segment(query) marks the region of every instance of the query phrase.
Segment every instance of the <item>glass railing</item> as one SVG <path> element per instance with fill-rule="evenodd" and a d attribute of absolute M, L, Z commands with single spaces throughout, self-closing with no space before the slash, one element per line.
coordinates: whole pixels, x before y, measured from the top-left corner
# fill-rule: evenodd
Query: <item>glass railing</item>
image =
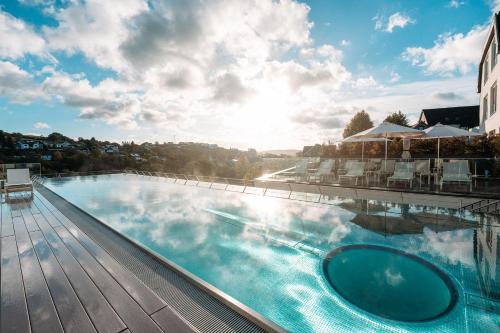
<path fill-rule="evenodd" d="M 257 180 L 268 181 L 330 185 L 340 185 L 383 188 L 388 188 L 405 191 L 417 191 L 489 194 L 500 194 L 500 159 L 494 158 L 416 158 L 412 159 L 380 158 L 357 159 L 353 158 L 318 158 L 288 159 L 284 158 L 279 161 L 274 161 L 274 166 L 286 166 L 280 170 L 270 167 L 264 169 L 264 175 Z"/>

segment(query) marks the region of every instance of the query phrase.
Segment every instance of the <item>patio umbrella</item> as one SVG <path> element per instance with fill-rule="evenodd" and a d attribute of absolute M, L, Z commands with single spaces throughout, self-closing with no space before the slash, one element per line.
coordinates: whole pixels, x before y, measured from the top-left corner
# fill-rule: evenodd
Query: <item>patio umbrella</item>
<path fill-rule="evenodd" d="M 344 143 L 357 143 L 361 142 L 362 144 L 362 160 L 364 160 L 364 143 L 367 142 L 383 142 L 392 141 L 386 138 L 368 138 L 370 137 L 364 138 L 356 138 L 352 136 L 347 138 L 346 138 L 339 141 L 337 142 Z"/>
<path fill-rule="evenodd" d="M 466 137 L 477 136 L 481 136 L 482 134 L 471 132 L 458 128 L 452 126 L 444 125 L 438 122 L 437 124 L 424 130 L 426 136 L 421 138 L 424 139 L 438 138 L 438 145 L 437 158 L 439 161 L 440 155 L 440 138 Z"/>
<path fill-rule="evenodd" d="M 349 137 L 350 138 L 408 138 L 414 138 L 418 137 L 425 136 L 424 132 L 419 130 L 395 124 L 387 122 L 383 122 L 378 125 Z M 387 140 L 385 143 L 385 158 L 387 161 Z"/>

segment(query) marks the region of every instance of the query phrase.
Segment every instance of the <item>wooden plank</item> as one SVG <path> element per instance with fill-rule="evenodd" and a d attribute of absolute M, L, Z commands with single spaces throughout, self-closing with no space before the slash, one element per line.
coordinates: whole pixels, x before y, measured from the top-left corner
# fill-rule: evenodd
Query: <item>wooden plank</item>
<path fill-rule="evenodd" d="M 30 210 L 26 208 L 21 210 L 22 216 L 27 229 L 29 232 L 39 230 L 38 226 L 33 217 L 31 210 Z"/>
<path fill-rule="evenodd" d="M 7 204 L 2 204 L 2 223 L 1 236 L 4 237 L 12 236 L 14 235 L 14 231 L 12 223 L 12 217 L 9 205 Z"/>
<path fill-rule="evenodd" d="M 39 194 L 36 195 L 36 196 L 45 207 L 50 211 L 58 211 L 58 209 L 47 200 L 43 195 Z"/>
<path fill-rule="evenodd" d="M 63 332 L 61 324 L 46 283 L 37 258 L 35 253 L 26 227 L 22 218 L 16 217 L 14 221 L 15 237 L 17 242 L 22 274 L 23 278 L 29 317 L 31 322 L 32 332 Z"/>
<path fill-rule="evenodd" d="M 56 227 L 62 225 L 58 218 L 55 214 L 55 213 L 59 211 L 54 207 L 53 207 L 45 198 L 43 202 L 41 199 L 43 196 L 41 195 L 37 195 L 35 199 L 37 206 L 43 213 L 46 218 L 49 222 L 52 227 Z M 55 209 L 49 209 L 48 205 L 50 205 L 50 206 Z"/>
<path fill-rule="evenodd" d="M 113 277 L 117 280 L 124 289 L 139 303 L 146 313 L 151 314 L 166 306 L 166 303 L 160 298 L 150 289 L 145 285 L 134 275 L 120 264 L 103 249 L 71 222 L 68 220 L 62 222 L 71 233 Z"/>
<path fill-rule="evenodd" d="M 195 331 L 187 324 L 176 314 L 168 307 L 166 307 L 151 315 L 153 319 L 162 329 L 166 333 L 190 333 Z"/>
<path fill-rule="evenodd" d="M 61 226 L 61 224 L 58 219 L 54 216 L 52 212 L 45 207 L 45 205 L 39 201 L 38 196 L 35 201 L 39 208 L 41 212 L 41 213 L 48 222 L 53 227 Z"/>
<path fill-rule="evenodd" d="M 72 255 L 58 236 L 56 232 L 50 226 L 46 220 L 38 213 L 36 219 L 43 233 L 53 252 L 70 281 L 80 300 L 87 311 L 98 332 L 119 332 L 125 329 L 125 325 L 102 294 L 77 261 Z"/>
<path fill-rule="evenodd" d="M 8 236 L 1 239 L 2 246 L 1 253 L 1 291 L 0 318 L 1 318 L 0 329 L 1 333 L 15 333 L 30 332 L 30 325 L 20 265 L 18 255 L 16 242 L 14 236 Z"/>
<path fill-rule="evenodd" d="M 83 307 L 63 271 L 45 240 L 41 231 L 35 231 L 30 234 L 36 253 L 38 257 L 51 294 L 57 309 L 62 324 L 65 332 L 96 332 L 96 331 Z"/>
<path fill-rule="evenodd" d="M 166 303 L 160 298 L 150 289 L 141 282 L 137 277 L 127 270 L 113 258 L 103 249 L 99 246 L 76 226 L 65 216 L 58 210 L 56 211 L 52 211 L 53 214 L 58 216 L 59 220 L 97 260 L 122 286 L 141 306 L 148 314 L 151 314 L 166 306 Z M 53 205 L 39 193 L 36 196 L 46 203 L 46 205 Z"/>
<path fill-rule="evenodd" d="M 69 250 L 78 261 L 111 304 L 115 310 L 125 322 L 126 325 L 134 332 L 161 332 L 160 328 L 156 324 L 141 308 L 119 284 L 73 236 L 63 227 L 57 227 L 56 231 L 64 242 Z"/>

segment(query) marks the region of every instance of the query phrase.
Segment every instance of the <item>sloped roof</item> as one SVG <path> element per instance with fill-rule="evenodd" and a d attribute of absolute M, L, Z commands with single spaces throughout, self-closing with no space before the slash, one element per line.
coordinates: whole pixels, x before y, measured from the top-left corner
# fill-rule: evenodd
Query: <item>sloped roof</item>
<path fill-rule="evenodd" d="M 477 92 L 480 93 L 482 85 L 482 76 L 483 64 L 486 56 L 488 52 L 489 47 L 494 35 L 496 40 L 497 48 L 497 54 L 499 53 L 500 45 L 500 37 L 498 31 L 498 27 L 500 24 L 500 11 L 494 14 L 492 25 L 488 34 L 488 37 L 482 53 L 481 59 L 479 64 L 478 73 Z"/>
<path fill-rule="evenodd" d="M 442 108 L 427 109 L 423 109 L 419 118 L 419 122 L 426 124 L 428 126 L 433 126 L 439 123 L 446 125 L 457 125 L 461 127 L 472 128 L 479 126 L 479 105 L 475 105 L 473 106 L 466 106 Z"/>

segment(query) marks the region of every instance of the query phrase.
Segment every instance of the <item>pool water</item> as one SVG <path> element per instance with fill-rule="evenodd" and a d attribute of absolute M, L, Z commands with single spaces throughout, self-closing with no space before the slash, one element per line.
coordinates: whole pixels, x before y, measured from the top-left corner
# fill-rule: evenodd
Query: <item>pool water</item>
<path fill-rule="evenodd" d="M 385 332 L 500 332 L 500 224 L 498 220 L 482 215 L 460 215 L 452 210 L 424 206 L 404 205 L 375 201 L 323 197 L 320 203 L 302 202 L 259 195 L 239 193 L 177 184 L 163 178 L 122 174 L 50 179 L 44 184 L 50 189 L 111 227 L 156 253 L 182 267 L 291 332 L 349 332 L 362 331 Z M 397 251 L 343 251 L 352 266 L 329 257 L 336 249 L 353 245 L 381 246 Z M 402 309 L 398 309 L 402 291 L 409 298 Z M 387 274 L 385 279 L 374 280 L 373 275 Z M 415 275 L 425 282 L 416 287 Z M 399 290 L 390 284 L 404 283 Z M 325 269 L 325 258 L 333 265 Z M 359 268 L 358 274 L 348 272 Z M 442 279 L 437 272 L 449 278 Z"/>
<path fill-rule="evenodd" d="M 389 319 L 405 321 L 420 321 L 431 320 L 440 316 L 451 310 L 455 304 L 457 296 L 456 290 L 448 276 L 433 265 L 415 256 L 390 248 L 371 245 L 350 245 L 336 249 L 326 257 L 324 264 L 325 275 L 332 286 L 340 295 L 353 304 L 369 312 Z"/>

